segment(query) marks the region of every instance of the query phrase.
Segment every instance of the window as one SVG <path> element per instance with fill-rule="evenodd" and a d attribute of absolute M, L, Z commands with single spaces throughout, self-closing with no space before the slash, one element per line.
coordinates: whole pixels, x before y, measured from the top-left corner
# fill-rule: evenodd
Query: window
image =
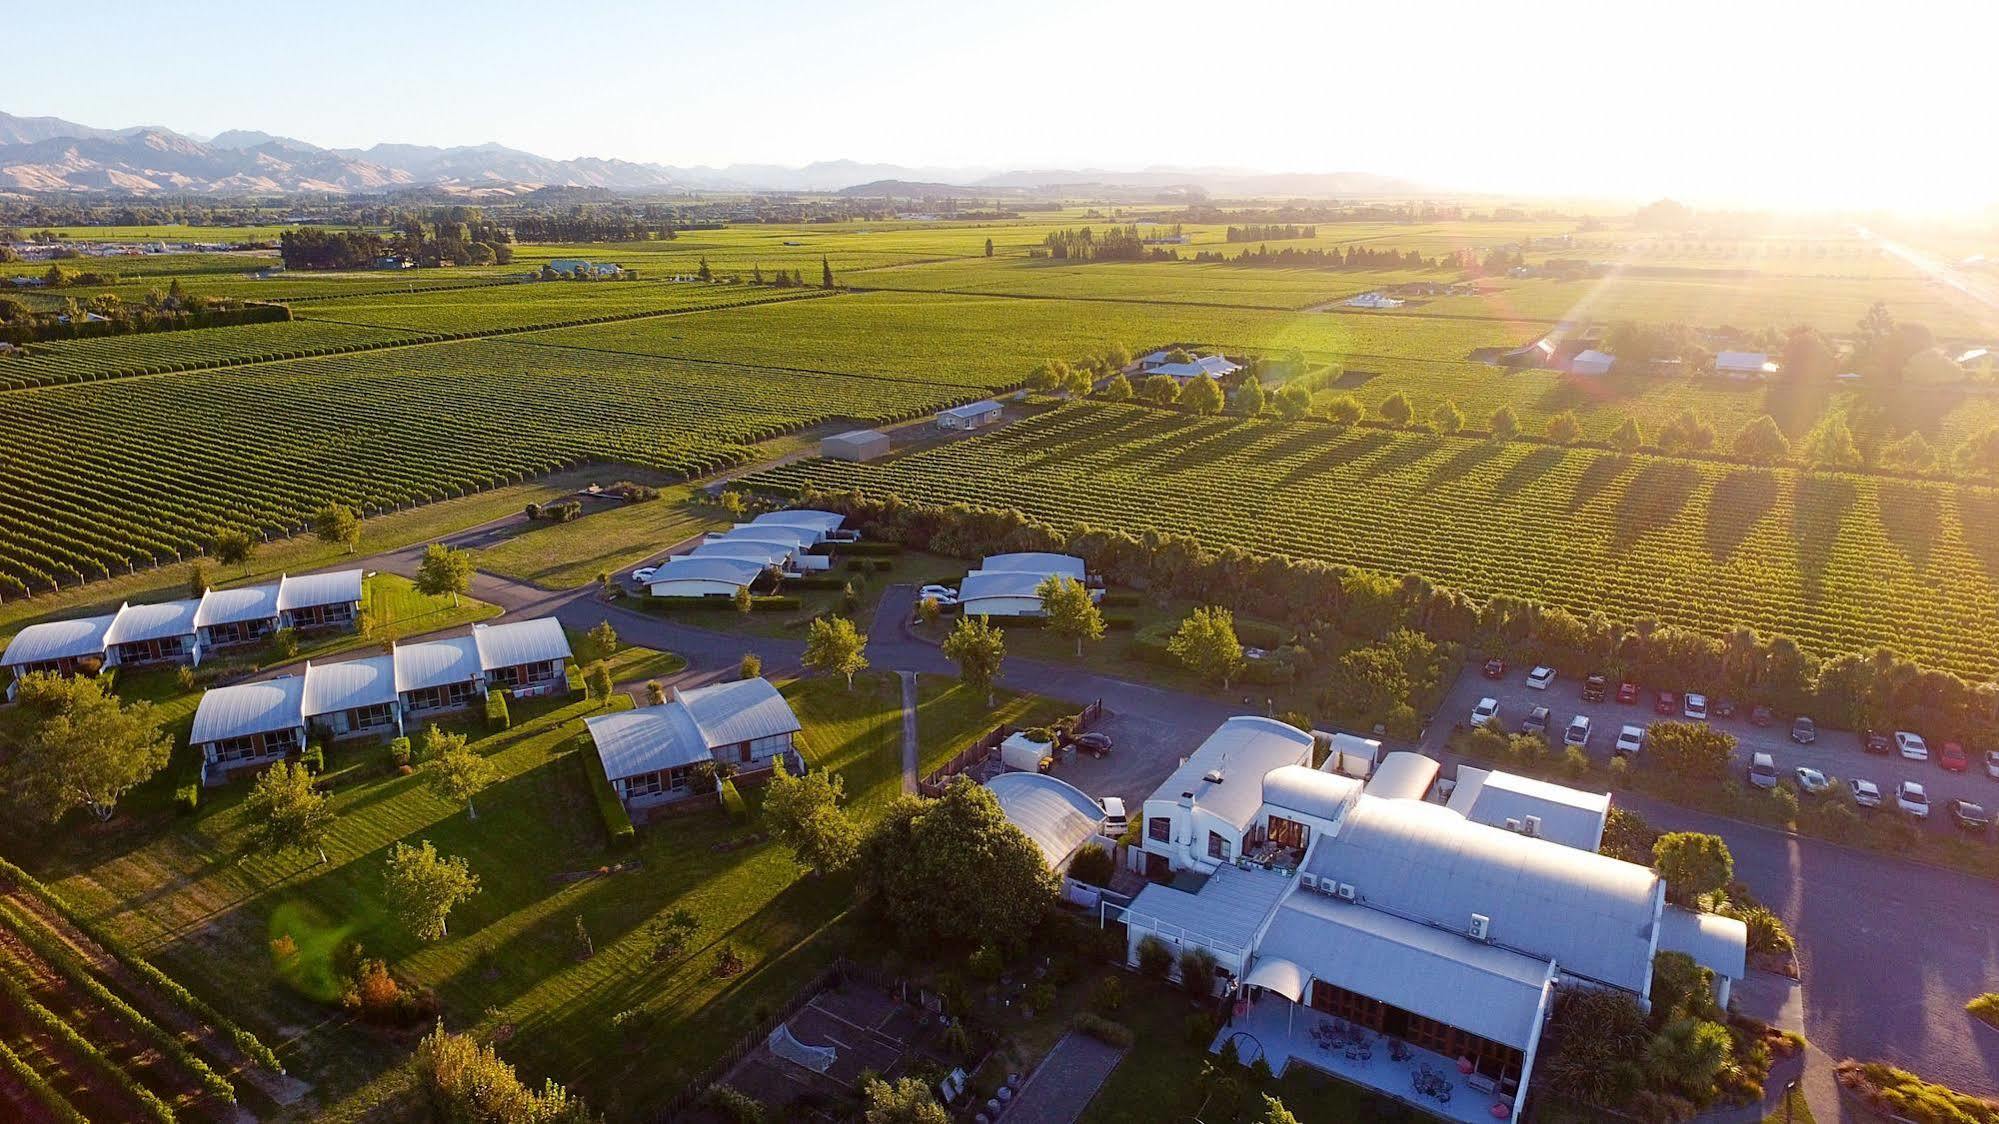
<path fill-rule="evenodd" d="M 657 794 L 662 791 L 662 775 L 656 771 L 631 777 L 625 779 L 625 797 L 630 798 Z"/>
<path fill-rule="evenodd" d="M 1148 839 L 1164 843 L 1171 841 L 1171 820 L 1167 817 L 1153 817 L 1148 820 Z"/>
<path fill-rule="evenodd" d="M 1275 815 L 1269 817 L 1267 831 L 1270 841 L 1286 847 L 1302 849 L 1307 846 L 1310 836 L 1310 826 Z"/>
<path fill-rule="evenodd" d="M 1217 832 L 1210 831 L 1208 837 L 1208 856 L 1213 859 L 1226 861 L 1229 857 L 1229 841 Z"/>
<path fill-rule="evenodd" d="M 747 741 L 739 744 L 738 749 L 740 762 L 747 763 L 752 760 L 752 748 L 751 743 Z"/>
<path fill-rule="evenodd" d="M 351 713 L 351 727 L 356 730 L 373 729 L 392 725 L 394 720 L 392 704 L 383 703 L 354 709 Z"/>

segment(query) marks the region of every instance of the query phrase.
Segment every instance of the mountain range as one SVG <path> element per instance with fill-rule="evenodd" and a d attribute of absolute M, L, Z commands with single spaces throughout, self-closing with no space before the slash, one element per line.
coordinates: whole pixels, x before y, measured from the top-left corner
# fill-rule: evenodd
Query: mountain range
<path fill-rule="evenodd" d="M 1409 182 L 1366 173 L 1272 174 L 1221 168 L 1154 168 L 1137 171 L 917 167 L 836 159 L 794 167 L 763 164 L 680 167 L 593 157 L 558 160 L 492 143 L 446 147 L 383 143 L 364 149 L 327 148 L 256 130 L 230 130 L 205 139 L 153 125 L 104 130 L 52 117 L 22 117 L 0 112 L 0 194 L 77 193 L 132 195 L 364 194 L 417 189 L 478 197 L 509 196 L 548 187 L 596 188 L 622 192 L 803 192 L 912 198 L 950 194 L 999 199 L 1055 196 L 1091 190 L 1135 197 L 1220 195 L 1353 196 L 1407 195 L 1420 190 Z"/>

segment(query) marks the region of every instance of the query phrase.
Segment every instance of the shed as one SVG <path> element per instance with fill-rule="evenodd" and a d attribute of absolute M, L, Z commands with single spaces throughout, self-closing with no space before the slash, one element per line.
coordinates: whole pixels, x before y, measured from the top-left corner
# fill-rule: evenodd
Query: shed
<path fill-rule="evenodd" d="M 1003 407 L 999 402 L 989 399 L 943 410 L 936 415 L 936 425 L 943 430 L 972 430 L 995 424 L 1002 419 Z"/>
<path fill-rule="evenodd" d="M 820 447 L 820 455 L 825 458 L 853 461 L 868 461 L 887 455 L 892 447 L 889 437 L 878 430 L 864 429 L 847 432 L 823 438 Z"/>
<path fill-rule="evenodd" d="M 1722 376 L 1741 379 L 1762 378 L 1775 372 L 1775 366 L 1765 353 L 1757 352 L 1729 351 L 1724 350 L 1716 355 L 1714 367 L 1716 373 Z"/>
<path fill-rule="evenodd" d="M 1608 374 L 1614 362 L 1614 357 L 1604 352 L 1592 348 L 1582 351 L 1573 358 L 1570 364 L 1570 372 L 1577 375 L 1598 376 Z"/>

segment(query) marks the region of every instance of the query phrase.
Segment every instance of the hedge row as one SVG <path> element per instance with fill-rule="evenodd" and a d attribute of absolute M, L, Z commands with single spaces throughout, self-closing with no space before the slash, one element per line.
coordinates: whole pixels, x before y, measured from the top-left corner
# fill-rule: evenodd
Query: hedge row
<path fill-rule="evenodd" d="M 67 1124 L 90 1124 L 89 1119 L 76 1109 L 60 1092 L 55 1089 L 28 1063 L 7 1046 L 4 1041 L 0 1041 L 0 1070 L 10 1075 L 14 1082 L 27 1090 L 54 1118 Z"/>
<path fill-rule="evenodd" d="M 581 763 L 598 812 L 605 828 L 609 845 L 615 849 L 636 845 L 636 833 L 627 810 L 610 784 L 598 755 L 590 745 L 585 744 L 576 754 Z M 587 737 L 580 738 L 587 744 Z"/>
<path fill-rule="evenodd" d="M 60 1043 L 64 1049 L 97 1072 L 104 1080 L 123 1091 L 142 1107 L 149 1116 L 162 1124 L 174 1124 L 176 1117 L 172 1109 L 154 1093 L 142 1085 L 125 1069 L 104 1056 L 100 1050 L 73 1027 L 35 999 L 11 971 L 0 970 L 0 992 L 17 1011 Z"/>

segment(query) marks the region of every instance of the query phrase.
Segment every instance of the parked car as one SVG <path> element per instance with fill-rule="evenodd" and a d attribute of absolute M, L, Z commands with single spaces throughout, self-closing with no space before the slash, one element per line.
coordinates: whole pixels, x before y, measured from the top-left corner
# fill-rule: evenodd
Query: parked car
<path fill-rule="evenodd" d="M 1587 702 L 1602 702 L 1607 694 L 1607 681 L 1605 677 L 1599 674 L 1592 674 L 1586 678 L 1582 692 L 1582 699 Z"/>
<path fill-rule="evenodd" d="M 1801 790 L 1812 795 L 1820 795 L 1831 789 L 1833 783 L 1822 771 L 1806 766 L 1800 766 L 1793 771 Z"/>
<path fill-rule="evenodd" d="M 1767 706 L 1759 705 L 1753 708 L 1748 719 L 1752 725 L 1761 728 L 1766 728 L 1772 725 L 1774 720 L 1774 714 L 1771 708 Z"/>
<path fill-rule="evenodd" d="M 1567 727 L 1564 737 L 1564 744 L 1572 746 L 1587 747 L 1592 731 L 1592 721 L 1587 715 L 1575 715 Z"/>
<path fill-rule="evenodd" d="M 631 580 L 635 583 L 642 584 L 648 582 L 656 572 L 657 567 L 642 567 L 632 571 Z"/>
<path fill-rule="evenodd" d="M 1129 823 L 1124 803 L 1119 797 L 1103 797 L 1099 803 L 1105 814 L 1104 834 L 1114 838 L 1121 836 L 1128 828 Z"/>
<path fill-rule="evenodd" d="M 1815 722 L 1809 716 L 1798 716 L 1792 723 L 1789 736 L 1793 742 L 1802 745 L 1808 745 L 1816 742 L 1817 734 Z"/>
<path fill-rule="evenodd" d="M 1708 716 L 1708 704 L 1705 696 L 1698 693 L 1689 693 L 1684 696 L 1683 715 L 1690 720 L 1706 720 Z"/>
<path fill-rule="evenodd" d="M 1954 798 L 1947 803 L 1947 810 L 1958 827 L 1965 830 L 1982 831 L 1990 825 L 1992 818 L 1991 813 L 1980 805 L 1960 798 Z"/>
<path fill-rule="evenodd" d="M 1967 772 L 1969 765 L 1968 757 L 1962 745 L 1956 742 L 1945 742 L 1939 747 L 1938 764 L 1947 771 L 1961 773 Z"/>
<path fill-rule="evenodd" d="M 1753 754 L 1747 773 L 1747 780 L 1751 786 L 1764 789 L 1770 789 L 1776 787 L 1779 778 L 1773 756 L 1765 751 Z"/>
<path fill-rule="evenodd" d="M 1882 794 L 1878 786 L 1873 781 L 1855 778 L 1848 781 L 1849 790 L 1857 807 L 1864 808 L 1878 808 L 1882 801 Z"/>
<path fill-rule="evenodd" d="M 1887 754 L 1891 752 L 1891 744 L 1886 734 L 1876 730 L 1868 729 L 1863 732 L 1862 738 L 1864 752 L 1876 754 Z"/>
<path fill-rule="evenodd" d="M 1615 751 L 1620 754 L 1639 754 L 1642 750 L 1645 731 L 1643 726 L 1625 724 L 1621 728 L 1615 744 Z"/>
<path fill-rule="evenodd" d="M 937 600 L 940 604 L 955 605 L 958 601 L 958 592 L 948 586 L 932 584 L 922 587 L 918 592 L 918 600 Z"/>
<path fill-rule="evenodd" d="M 1499 709 L 1498 700 L 1492 697 L 1483 697 L 1473 708 L 1470 717 L 1470 724 L 1474 727 L 1483 727 L 1497 716 Z"/>
<path fill-rule="evenodd" d="M 1636 702 L 1639 689 L 1636 683 L 1628 680 L 1620 683 L 1617 692 L 1617 701 L 1621 704 L 1631 704 Z"/>
<path fill-rule="evenodd" d="M 1927 818 L 1929 814 L 1929 802 L 1923 785 L 1918 782 L 1904 780 L 1897 786 L 1896 795 L 1897 806 L 1905 813 L 1917 818 Z"/>
<path fill-rule="evenodd" d="M 1114 745 L 1113 741 L 1108 735 L 1097 732 L 1089 732 L 1077 736 L 1072 743 L 1080 749 L 1094 757 L 1100 758 L 1108 754 Z"/>
<path fill-rule="evenodd" d="M 1713 713 L 1716 718 L 1723 719 L 1728 719 L 1733 717 L 1736 711 L 1736 703 L 1732 700 L 1727 698 L 1717 699 L 1713 706 Z"/>
<path fill-rule="evenodd" d="M 1541 706 L 1532 709 L 1527 717 L 1522 721 L 1521 733 L 1545 737 L 1549 729 L 1551 713 L 1549 707 Z"/>
<path fill-rule="evenodd" d="M 1503 678 L 1507 670 L 1507 666 L 1504 660 L 1498 657 L 1493 657 L 1484 662 L 1480 673 L 1486 678 L 1492 680 L 1498 680 Z"/>
<path fill-rule="evenodd" d="M 1547 690 L 1556 679 L 1556 670 L 1543 664 L 1533 668 L 1527 676 L 1526 685 L 1531 689 Z"/>
<path fill-rule="evenodd" d="M 1988 776 L 1994 779 L 1999 779 L 1999 750 L 1987 750 L 1984 755 L 1985 769 Z"/>
<path fill-rule="evenodd" d="M 1895 746 L 1902 757 L 1909 760 L 1924 761 L 1929 760 L 1929 751 L 1925 741 L 1919 734 L 1905 731 L 1896 731 L 1894 735 Z"/>

